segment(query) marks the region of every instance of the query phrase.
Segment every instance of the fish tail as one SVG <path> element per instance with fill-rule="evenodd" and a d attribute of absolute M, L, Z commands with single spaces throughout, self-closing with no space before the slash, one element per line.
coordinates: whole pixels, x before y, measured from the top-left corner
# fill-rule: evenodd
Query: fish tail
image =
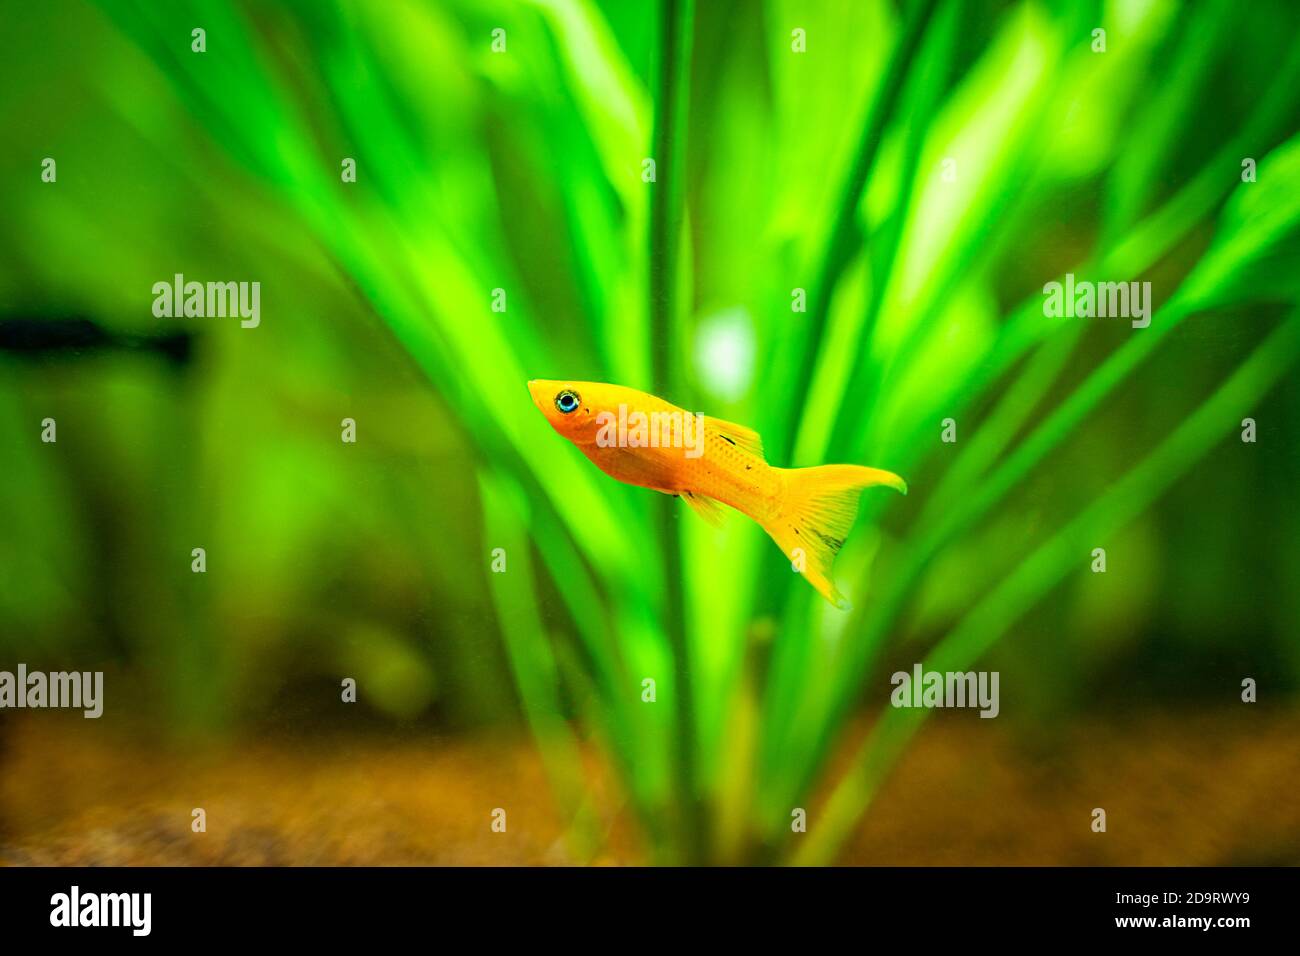
<path fill-rule="evenodd" d="M 828 465 L 797 469 L 782 469 L 786 480 L 785 494 L 775 514 L 761 524 L 812 586 L 837 608 L 848 609 L 849 603 L 837 589 L 831 577 L 832 564 L 857 516 L 859 492 L 868 486 L 885 485 L 906 495 L 908 487 L 902 478 L 888 471 L 857 465 Z"/>

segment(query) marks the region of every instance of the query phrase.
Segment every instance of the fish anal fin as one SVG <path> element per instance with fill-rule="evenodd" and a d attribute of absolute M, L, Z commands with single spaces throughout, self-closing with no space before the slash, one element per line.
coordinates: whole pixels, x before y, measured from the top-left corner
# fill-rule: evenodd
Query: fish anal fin
<path fill-rule="evenodd" d="M 701 517 L 712 526 L 716 528 L 722 526 L 723 518 L 720 506 L 712 499 L 699 496 L 689 491 L 684 491 L 679 494 L 681 498 Z"/>
<path fill-rule="evenodd" d="M 763 454 L 762 441 L 758 433 L 746 427 L 726 421 L 706 416 L 704 420 L 706 434 L 716 433 L 742 449 L 761 458 Z"/>

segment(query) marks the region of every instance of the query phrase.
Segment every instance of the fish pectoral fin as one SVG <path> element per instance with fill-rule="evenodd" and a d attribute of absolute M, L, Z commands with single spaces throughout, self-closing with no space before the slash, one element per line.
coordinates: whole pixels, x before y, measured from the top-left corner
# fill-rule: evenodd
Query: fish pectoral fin
<path fill-rule="evenodd" d="M 763 457 L 762 440 L 758 433 L 741 425 L 706 416 L 704 420 L 706 433 L 711 432 L 716 432 L 744 450 L 761 458 Z"/>
<path fill-rule="evenodd" d="M 694 511 L 715 528 L 722 526 L 723 518 L 721 507 L 712 499 L 701 497 L 689 491 L 684 491 L 680 493 L 681 499 L 691 506 Z"/>

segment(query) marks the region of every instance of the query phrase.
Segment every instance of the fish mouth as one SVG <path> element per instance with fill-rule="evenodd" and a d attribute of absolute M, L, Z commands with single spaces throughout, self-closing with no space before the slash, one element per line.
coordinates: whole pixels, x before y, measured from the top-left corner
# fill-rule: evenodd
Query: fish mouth
<path fill-rule="evenodd" d="M 548 397 L 548 387 L 551 383 L 546 380 L 528 380 L 527 386 L 532 399 L 537 408 L 545 413 L 547 407 Z"/>

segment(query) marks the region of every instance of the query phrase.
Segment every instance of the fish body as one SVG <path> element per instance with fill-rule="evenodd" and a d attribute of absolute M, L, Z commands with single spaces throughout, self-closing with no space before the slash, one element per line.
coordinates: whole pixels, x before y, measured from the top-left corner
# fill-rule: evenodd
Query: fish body
<path fill-rule="evenodd" d="M 838 608 L 848 607 L 830 577 L 832 563 L 856 517 L 858 493 L 864 488 L 884 484 L 906 494 L 906 483 L 890 471 L 853 465 L 837 465 L 792 469 L 771 466 L 764 458 L 760 436 L 746 427 L 685 410 L 649 393 L 607 383 L 536 380 L 528 382 L 533 401 L 555 430 L 570 441 L 600 469 L 617 480 L 682 498 L 710 523 L 720 523 L 719 502 L 745 514 L 762 526 L 814 588 Z"/>

